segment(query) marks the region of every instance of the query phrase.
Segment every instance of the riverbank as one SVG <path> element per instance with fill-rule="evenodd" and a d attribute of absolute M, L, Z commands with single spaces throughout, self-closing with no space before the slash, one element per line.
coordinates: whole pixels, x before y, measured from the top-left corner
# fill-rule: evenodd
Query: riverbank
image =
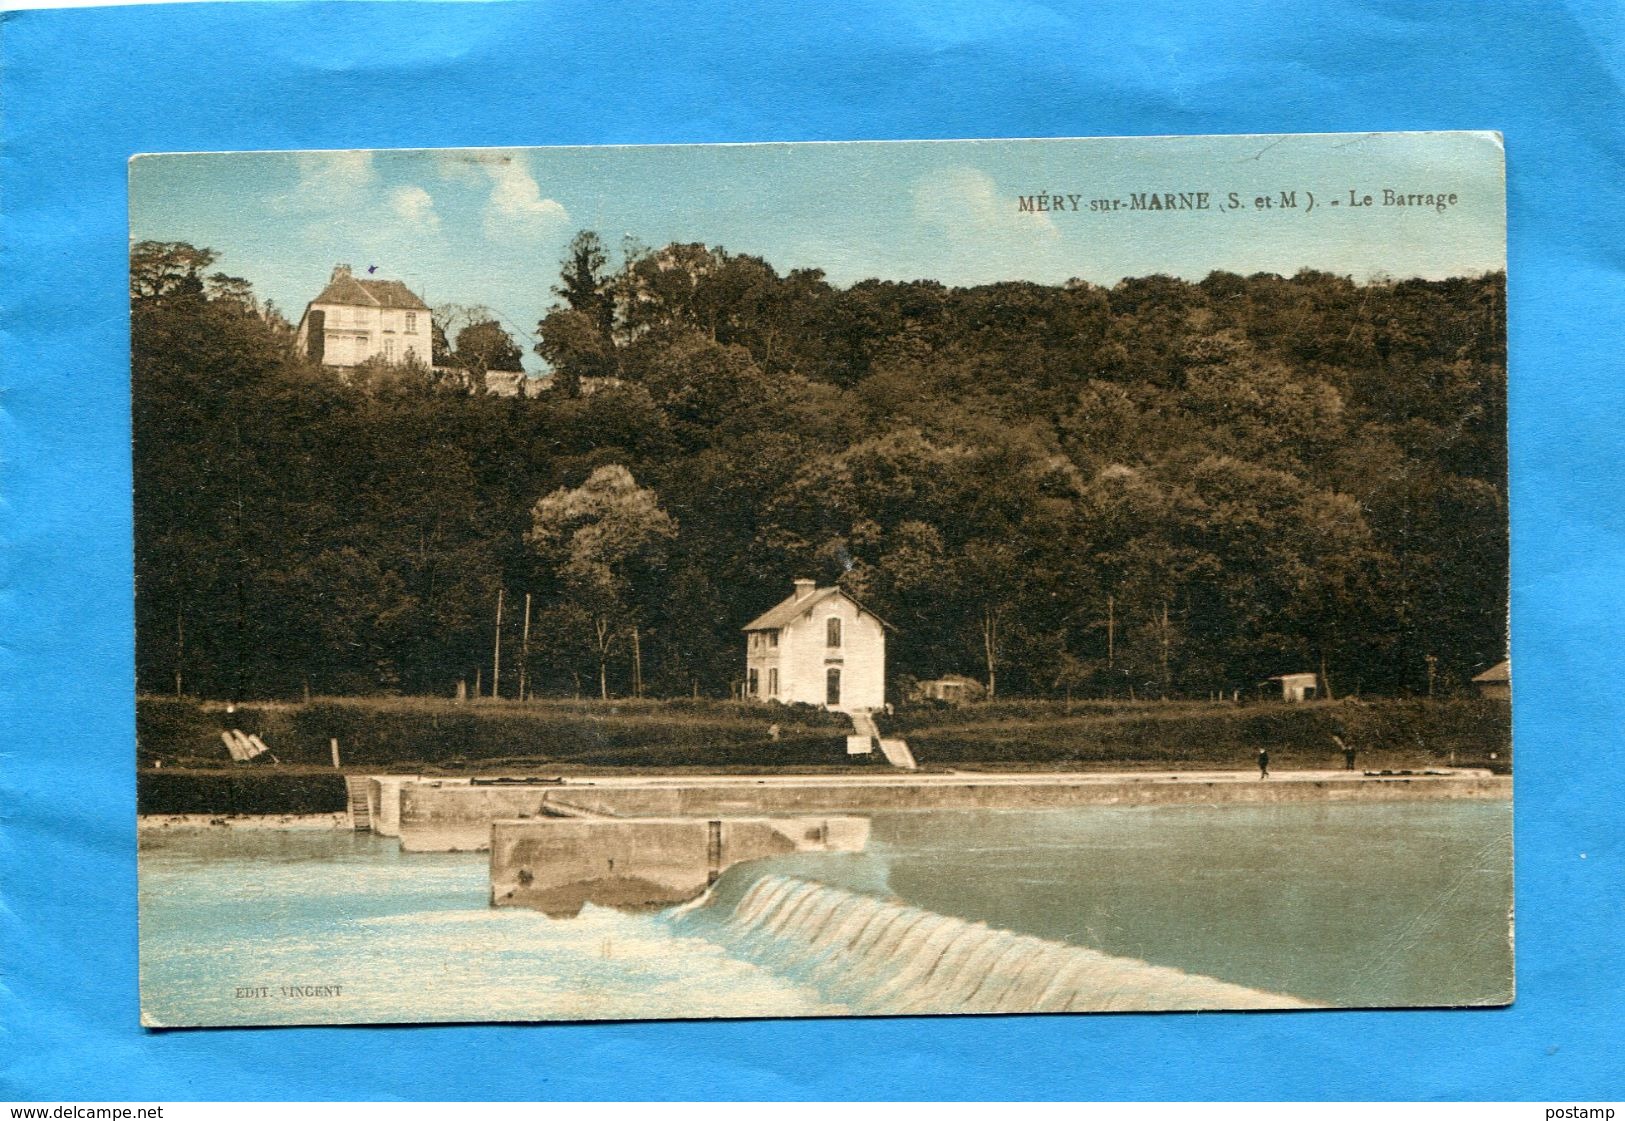
<path fill-rule="evenodd" d="M 436 773 L 450 775 L 698 771 L 740 773 L 856 773 L 887 768 L 879 756 L 846 756 L 847 717 L 811 707 L 696 699 L 597 701 L 551 700 L 465 702 L 423 697 L 371 697 L 239 705 L 231 725 L 265 740 L 284 773 L 332 771 L 332 741 L 337 740 L 343 767 L 356 773 Z M 955 707 L 922 703 L 878 716 L 883 734 L 905 736 L 923 769 L 1035 769 L 1048 771 L 1225 770 L 1245 766 L 1262 747 L 1281 770 L 1332 768 L 1344 763 L 1334 734 L 1356 747 L 1358 765 L 1372 770 L 1459 766 L 1511 772 L 1510 706 L 1504 701 L 1462 697 L 1443 699 L 1373 699 L 1302 704 L 1140 700 L 1007 700 Z M 223 705 L 181 698 L 141 697 L 136 708 L 140 769 L 208 771 L 230 766 L 219 733 L 226 722 Z M 177 810 L 261 807 L 165 806 Z"/>
<path fill-rule="evenodd" d="M 315 831 L 353 830 L 354 826 L 348 813 L 315 814 L 237 815 L 205 814 L 137 814 L 137 832 L 201 830 L 261 831 L 266 830 Z"/>

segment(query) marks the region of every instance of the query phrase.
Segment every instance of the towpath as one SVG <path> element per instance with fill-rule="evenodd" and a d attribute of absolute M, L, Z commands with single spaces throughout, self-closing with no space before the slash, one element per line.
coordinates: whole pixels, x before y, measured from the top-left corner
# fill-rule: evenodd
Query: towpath
<path fill-rule="evenodd" d="M 1014 785 L 1026 786 L 1046 784 L 1076 786 L 1134 783 L 1165 784 L 1182 782 L 1239 783 L 1363 782 L 1396 777 L 1427 778 L 1489 778 L 1490 770 L 1442 767 L 1408 771 L 1370 772 L 1337 769 L 1275 771 L 1266 779 L 1260 779 L 1256 769 L 1228 771 L 1135 771 L 1113 772 L 1091 771 L 989 771 L 959 770 L 929 773 L 892 771 L 869 774 L 712 774 L 698 771 L 678 774 L 652 772 L 634 775 L 571 775 L 563 778 L 564 786 L 660 786 L 685 787 L 703 783 L 707 786 L 899 786 L 963 785 L 969 781 L 981 786 Z"/>

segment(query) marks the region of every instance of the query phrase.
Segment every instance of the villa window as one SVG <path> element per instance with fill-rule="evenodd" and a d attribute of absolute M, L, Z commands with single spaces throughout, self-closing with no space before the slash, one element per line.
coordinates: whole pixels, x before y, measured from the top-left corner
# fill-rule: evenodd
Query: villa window
<path fill-rule="evenodd" d="M 767 632 L 767 640 L 770 647 L 776 648 L 779 643 L 779 632 L 776 630 Z"/>
<path fill-rule="evenodd" d="M 777 668 L 770 668 L 768 672 L 768 692 L 769 696 L 777 697 L 779 690 L 779 672 Z"/>
<path fill-rule="evenodd" d="M 748 672 L 748 682 L 747 691 L 749 696 L 757 696 L 759 691 L 759 676 L 757 668 L 751 668 Z"/>
<path fill-rule="evenodd" d="M 417 317 L 415 312 L 407 312 L 405 315 L 405 333 L 416 333 L 416 325 Z"/>
<path fill-rule="evenodd" d="M 394 357 L 394 341 L 391 337 L 384 340 L 384 356 L 386 360 L 393 361 Z"/>
<path fill-rule="evenodd" d="M 836 617 L 832 617 L 827 620 L 827 638 L 826 645 L 830 648 L 839 648 L 841 644 L 841 620 Z"/>

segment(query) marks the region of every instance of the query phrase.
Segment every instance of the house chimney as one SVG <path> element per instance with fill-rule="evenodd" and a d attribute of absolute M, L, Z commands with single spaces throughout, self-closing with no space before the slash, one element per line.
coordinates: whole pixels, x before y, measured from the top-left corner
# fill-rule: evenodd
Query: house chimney
<path fill-rule="evenodd" d="M 336 265 L 331 276 L 330 283 L 335 282 L 342 278 L 349 278 L 352 274 L 351 265 L 346 263 Z"/>
<path fill-rule="evenodd" d="M 794 600 L 799 601 L 812 594 L 816 586 L 816 582 L 811 579 L 800 578 L 793 580 L 794 592 Z"/>

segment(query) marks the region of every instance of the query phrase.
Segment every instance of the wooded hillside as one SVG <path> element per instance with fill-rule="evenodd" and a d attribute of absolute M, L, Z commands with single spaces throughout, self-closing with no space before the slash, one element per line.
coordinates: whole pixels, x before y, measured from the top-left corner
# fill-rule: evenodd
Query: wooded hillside
<path fill-rule="evenodd" d="M 489 691 L 498 588 L 505 591 L 501 693 L 517 693 L 524 594 L 534 598 L 527 686 L 548 694 L 634 691 L 633 632 L 645 694 L 726 696 L 744 666 L 739 626 L 786 595 L 792 576 L 839 582 L 896 628 L 888 652 L 892 678 L 961 672 L 995 684 L 998 695 L 1195 696 L 1254 685 L 1269 674 L 1324 668 L 1335 692 L 1410 692 L 1447 691 L 1505 656 L 1507 564 L 1504 276 L 1360 284 L 1328 274 L 1136 278 L 1109 287 L 1012 283 L 958 290 L 929 281 L 832 286 L 815 270 L 780 275 L 767 261 L 691 244 L 610 256 L 591 234 L 574 242 L 554 291 L 538 293 L 540 352 L 554 371 L 552 388 L 526 400 L 477 395 L 426 368 L 369 367 L 347 381 L 296 356 L 285 320 L 260 308 L 241 278 L 205 275 L 214 254 L 177 246 L 137 245 L 132 288 L 138 675 L 142 690 L 237 698 L 388 692 L 447 694 L 478 671 Z"/>

